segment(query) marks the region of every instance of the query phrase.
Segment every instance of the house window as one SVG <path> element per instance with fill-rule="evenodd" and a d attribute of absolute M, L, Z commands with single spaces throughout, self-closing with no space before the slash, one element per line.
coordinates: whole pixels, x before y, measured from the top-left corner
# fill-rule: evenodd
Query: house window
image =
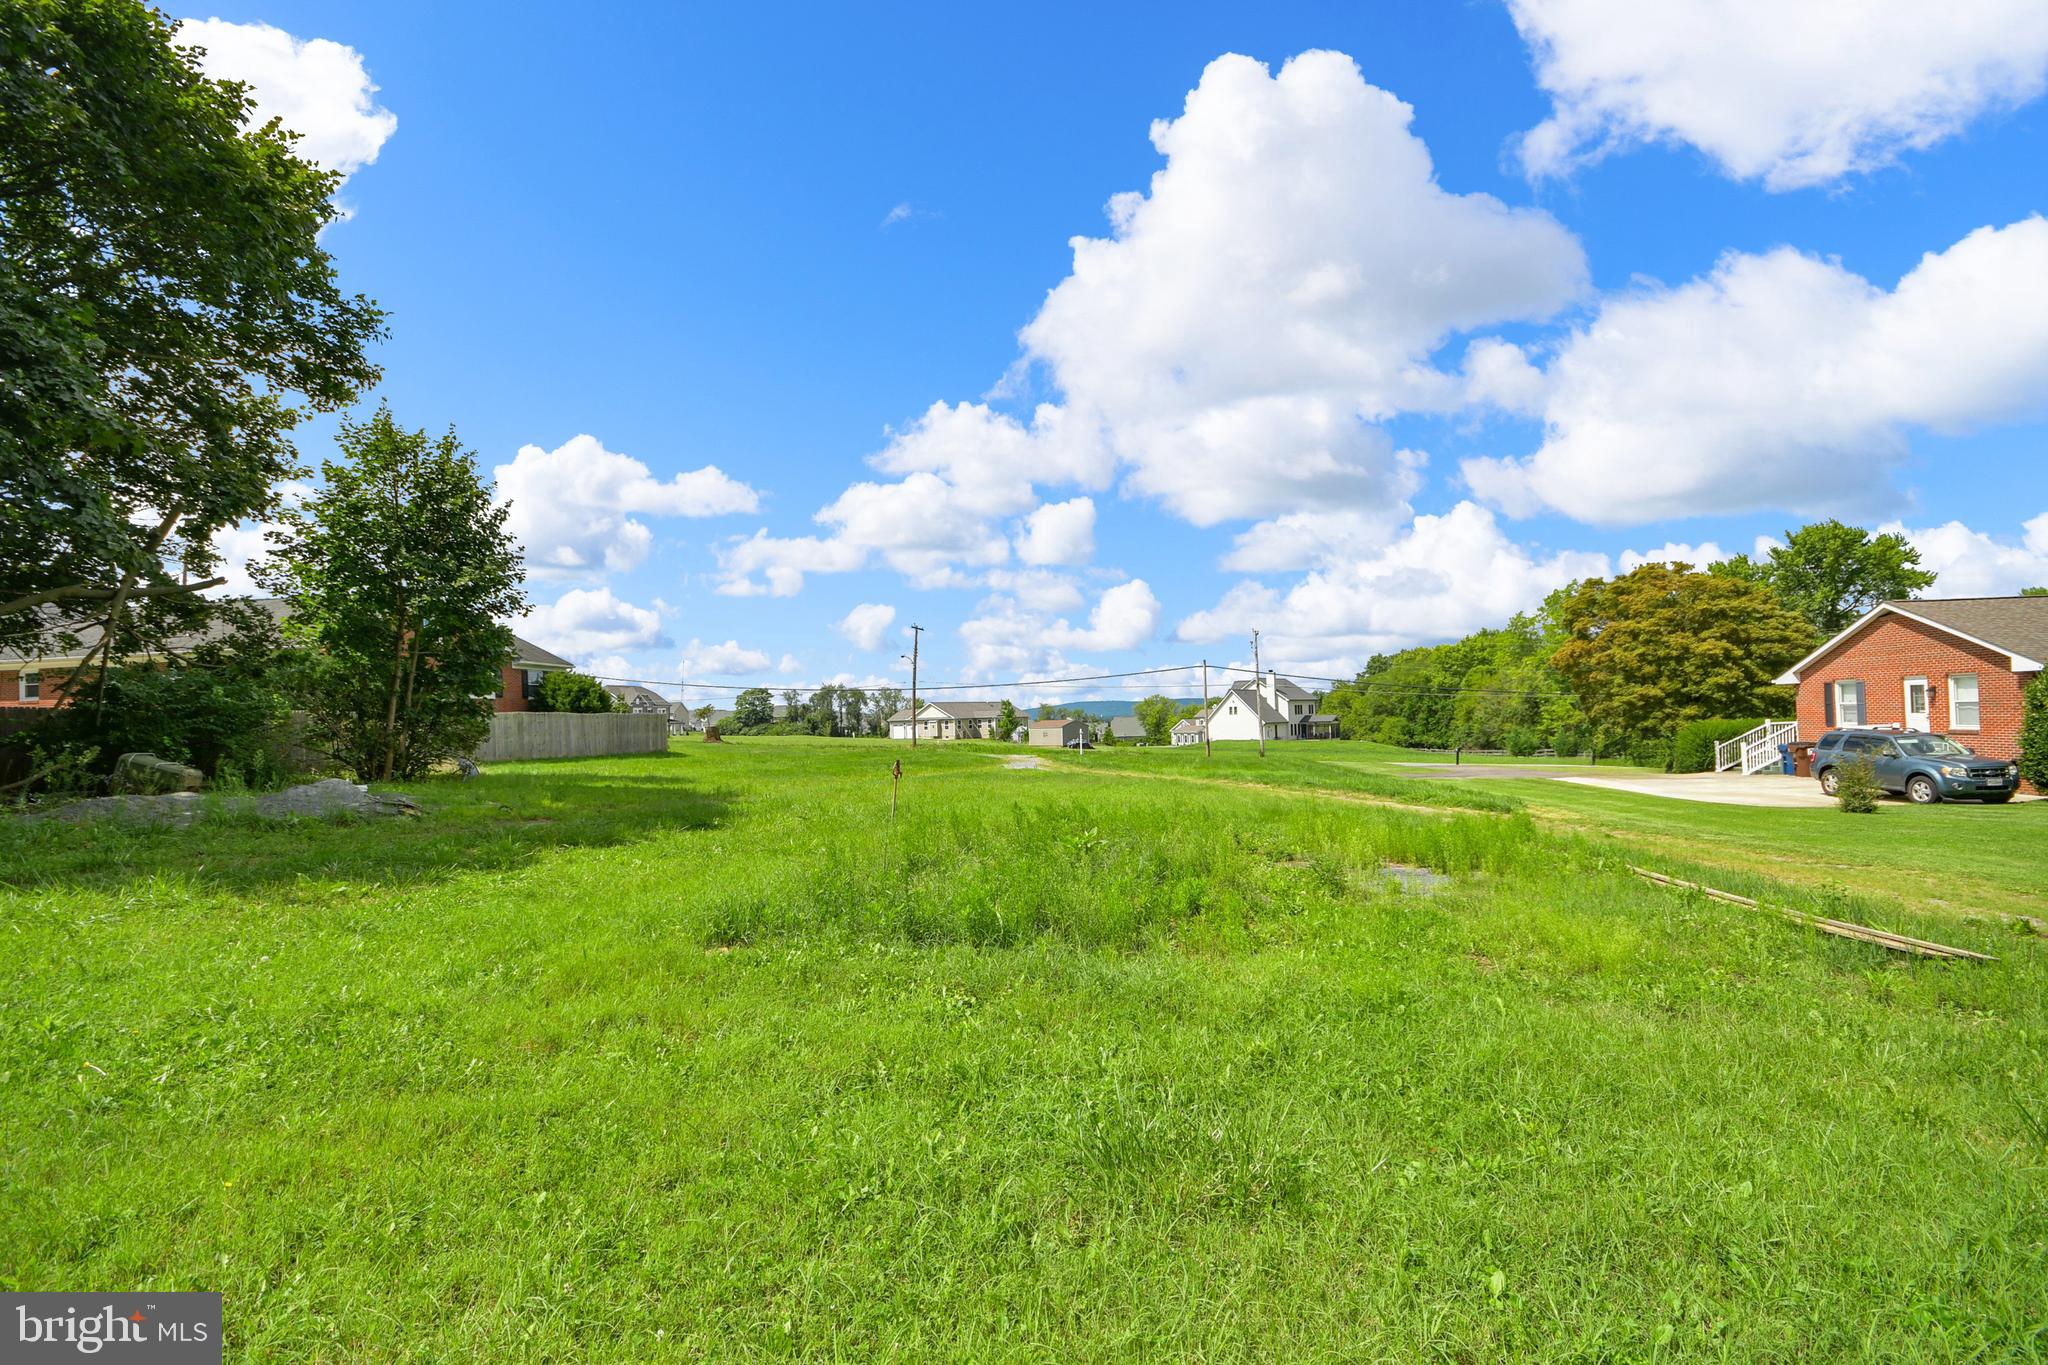
<path fill-rule="evenodd" d="M 1233 715 L 1238 714 L 1238 707 L 1234 704 L 1229 707 L 1229 713 Z"/>
<path fill-rule="evenodd" d="M 1830 720 L 1830 724 L 1838 723 L 1844 726 L 1859 726 L 1865 723 L 1864 684 L 1860 681 L 1839 681 L 1832 684 L 1831 697 L 1836 718 Z"/>
<path fill-rule="evenodd" d="M 544 671 L 537 669 L 525 669 L 523 673 L 523 696 L 526 701 L 531 702 L 539 699 Z"/>
<path fill-rule="evenodd" d="M 1979 729 L 1980 717 L 1978 675 L 1949 675 L 1948 684 L 1950 707 L 1950 728 L 1974 730 Z"/>
<path fill-rule="evenodd" d="M 23 671 L 18 676 L 18 699 L 25 702 L 39 701 L 40 697 L 40 673 L 36 671 Z"/>

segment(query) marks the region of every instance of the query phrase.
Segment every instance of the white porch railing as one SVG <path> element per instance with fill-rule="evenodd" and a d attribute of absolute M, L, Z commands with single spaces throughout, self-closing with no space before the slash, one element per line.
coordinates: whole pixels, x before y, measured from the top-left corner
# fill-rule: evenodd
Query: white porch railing
<path fill-rule="evenodd" d="M 1738 766 L 1744 775 L 1751 775 L 1777 765 L 1780 761 L 1779 746 L 1797 738 L 1798 728 L 1796 721 L 1777 721 L 1765 723 L 1729 740 L 1716 742 L 1713 768 L 1717 773 Z"/>

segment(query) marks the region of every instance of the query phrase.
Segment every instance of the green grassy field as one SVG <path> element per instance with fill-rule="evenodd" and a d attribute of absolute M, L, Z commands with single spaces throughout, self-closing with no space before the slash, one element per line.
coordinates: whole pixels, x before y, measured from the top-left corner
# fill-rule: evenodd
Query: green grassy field
<path fill-rule="evenodd" d="M 988 747 L 745 739 L 645 758 L 521 765 L 410 787 L 429 815 L 400 825 L 209 825 L 178 833 L 0 824 L 0 926 L 8 941 L 0 1022 L 0 1276 L 10 1288 L 219 1288 L 234 1358 L 298 1360 L 1017 1359 L 2023 1359 L 2048 1352 L 2048 943 L 1985 915 L 1717 867 L 1715 883 L 1999 954 L 1988 967 L 1909 960 L 1639 882 L 1625 861 L 1696 872 L 1732 841 L 1792 841 L 1786 814 L 1617 797 L 1612 810 L 1544 782 L 1432 783 L 1386 771 L 1387 756 L 1331 745 L 1322 760 L 1103 751 L 1014 772 Z M 1867 823 L 1831 817 L 1865 863 L 1923 867 L 1964 835 L 2018 867 L 2043 865 L 2045 820 L 1891 808 Z M 1443 874 L 1433 891 L 1387 875 L 1391 863 Z M 893 822 L 886 766 L 908 768 Z"/>
<path fill-rule="evenodd" d="M 1526 810 L 1543 825 L 1720 870 L 1759 871 L 1818 891 L 1860 893 L 1939 914 L 2006 913 L 2048 918 L 2048 802 L 1995 806 L 1951 802 L 1927 809 L 1887 800 L 1873 817 L 1845 817 L 1833 808 L 1794 809 L 1751 808 L 1662 799 L 1526 777 L 1445 783 L 1414 763 L 1446 761 L 1442 756 L 1362 742 L 1271 745 L 1262 759 L 1253 745 L 1224 745 L 1206 760 L 1198 749 L 1107 748 L 1045 757 L 1078 770 L 1218 780 L 1403 802 L 1464 803 L 1474 808 Z M 1635 774 L 1648 771 L 1616 765 L 1559 764 L 1481 756 L 1478 766 L 1558 766 L 1576 772 Z"/>

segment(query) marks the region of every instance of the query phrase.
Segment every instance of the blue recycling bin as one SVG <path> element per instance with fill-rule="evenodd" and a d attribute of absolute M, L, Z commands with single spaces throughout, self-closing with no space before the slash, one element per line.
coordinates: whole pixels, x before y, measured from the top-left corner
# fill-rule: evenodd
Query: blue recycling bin
<path fill-rule="evenodd" d="M 1784 775 L 1792 776 L 1796 775 L 1796 760 L 1789 744 L 1780 744 L 1778 748 L 1781 755 L 1781 770 Z"/>

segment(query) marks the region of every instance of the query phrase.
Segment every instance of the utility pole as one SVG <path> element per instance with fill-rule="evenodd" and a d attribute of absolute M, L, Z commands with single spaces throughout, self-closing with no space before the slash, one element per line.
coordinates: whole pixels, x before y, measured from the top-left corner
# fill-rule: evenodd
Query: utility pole
<path fill-rule="evenodd" d="M 910 627 L 913 633 L 911 707 L 912 748 L 917 747 L 920 725 L 917 695 L 918 661 L 922 627 L 913 623 Z"/>
<path fill-rule="evenodd" d="M 1260 660 L 1260 631 L 1254 630 L 1251 637 L 1251 643 L 1254 655 L 1255 686 L 1262 699 L 1264 694 L 1264 676 Z M 1255 716 L 1259 739 L 1259 752 L 1262 759 L 1266 756 L 1265 739 L 1265 722 L 1262 715 Z"/>
<path fill-rule="evenodd" d="M 1203 694 L 1203 707 L 1201 720 L 1205 755 L 1205 759 L 1213 756 L 1209 732 L 1210 716 L 1210 700 L 1208 670 L 1206 658 L 1202 662 Z"/>

